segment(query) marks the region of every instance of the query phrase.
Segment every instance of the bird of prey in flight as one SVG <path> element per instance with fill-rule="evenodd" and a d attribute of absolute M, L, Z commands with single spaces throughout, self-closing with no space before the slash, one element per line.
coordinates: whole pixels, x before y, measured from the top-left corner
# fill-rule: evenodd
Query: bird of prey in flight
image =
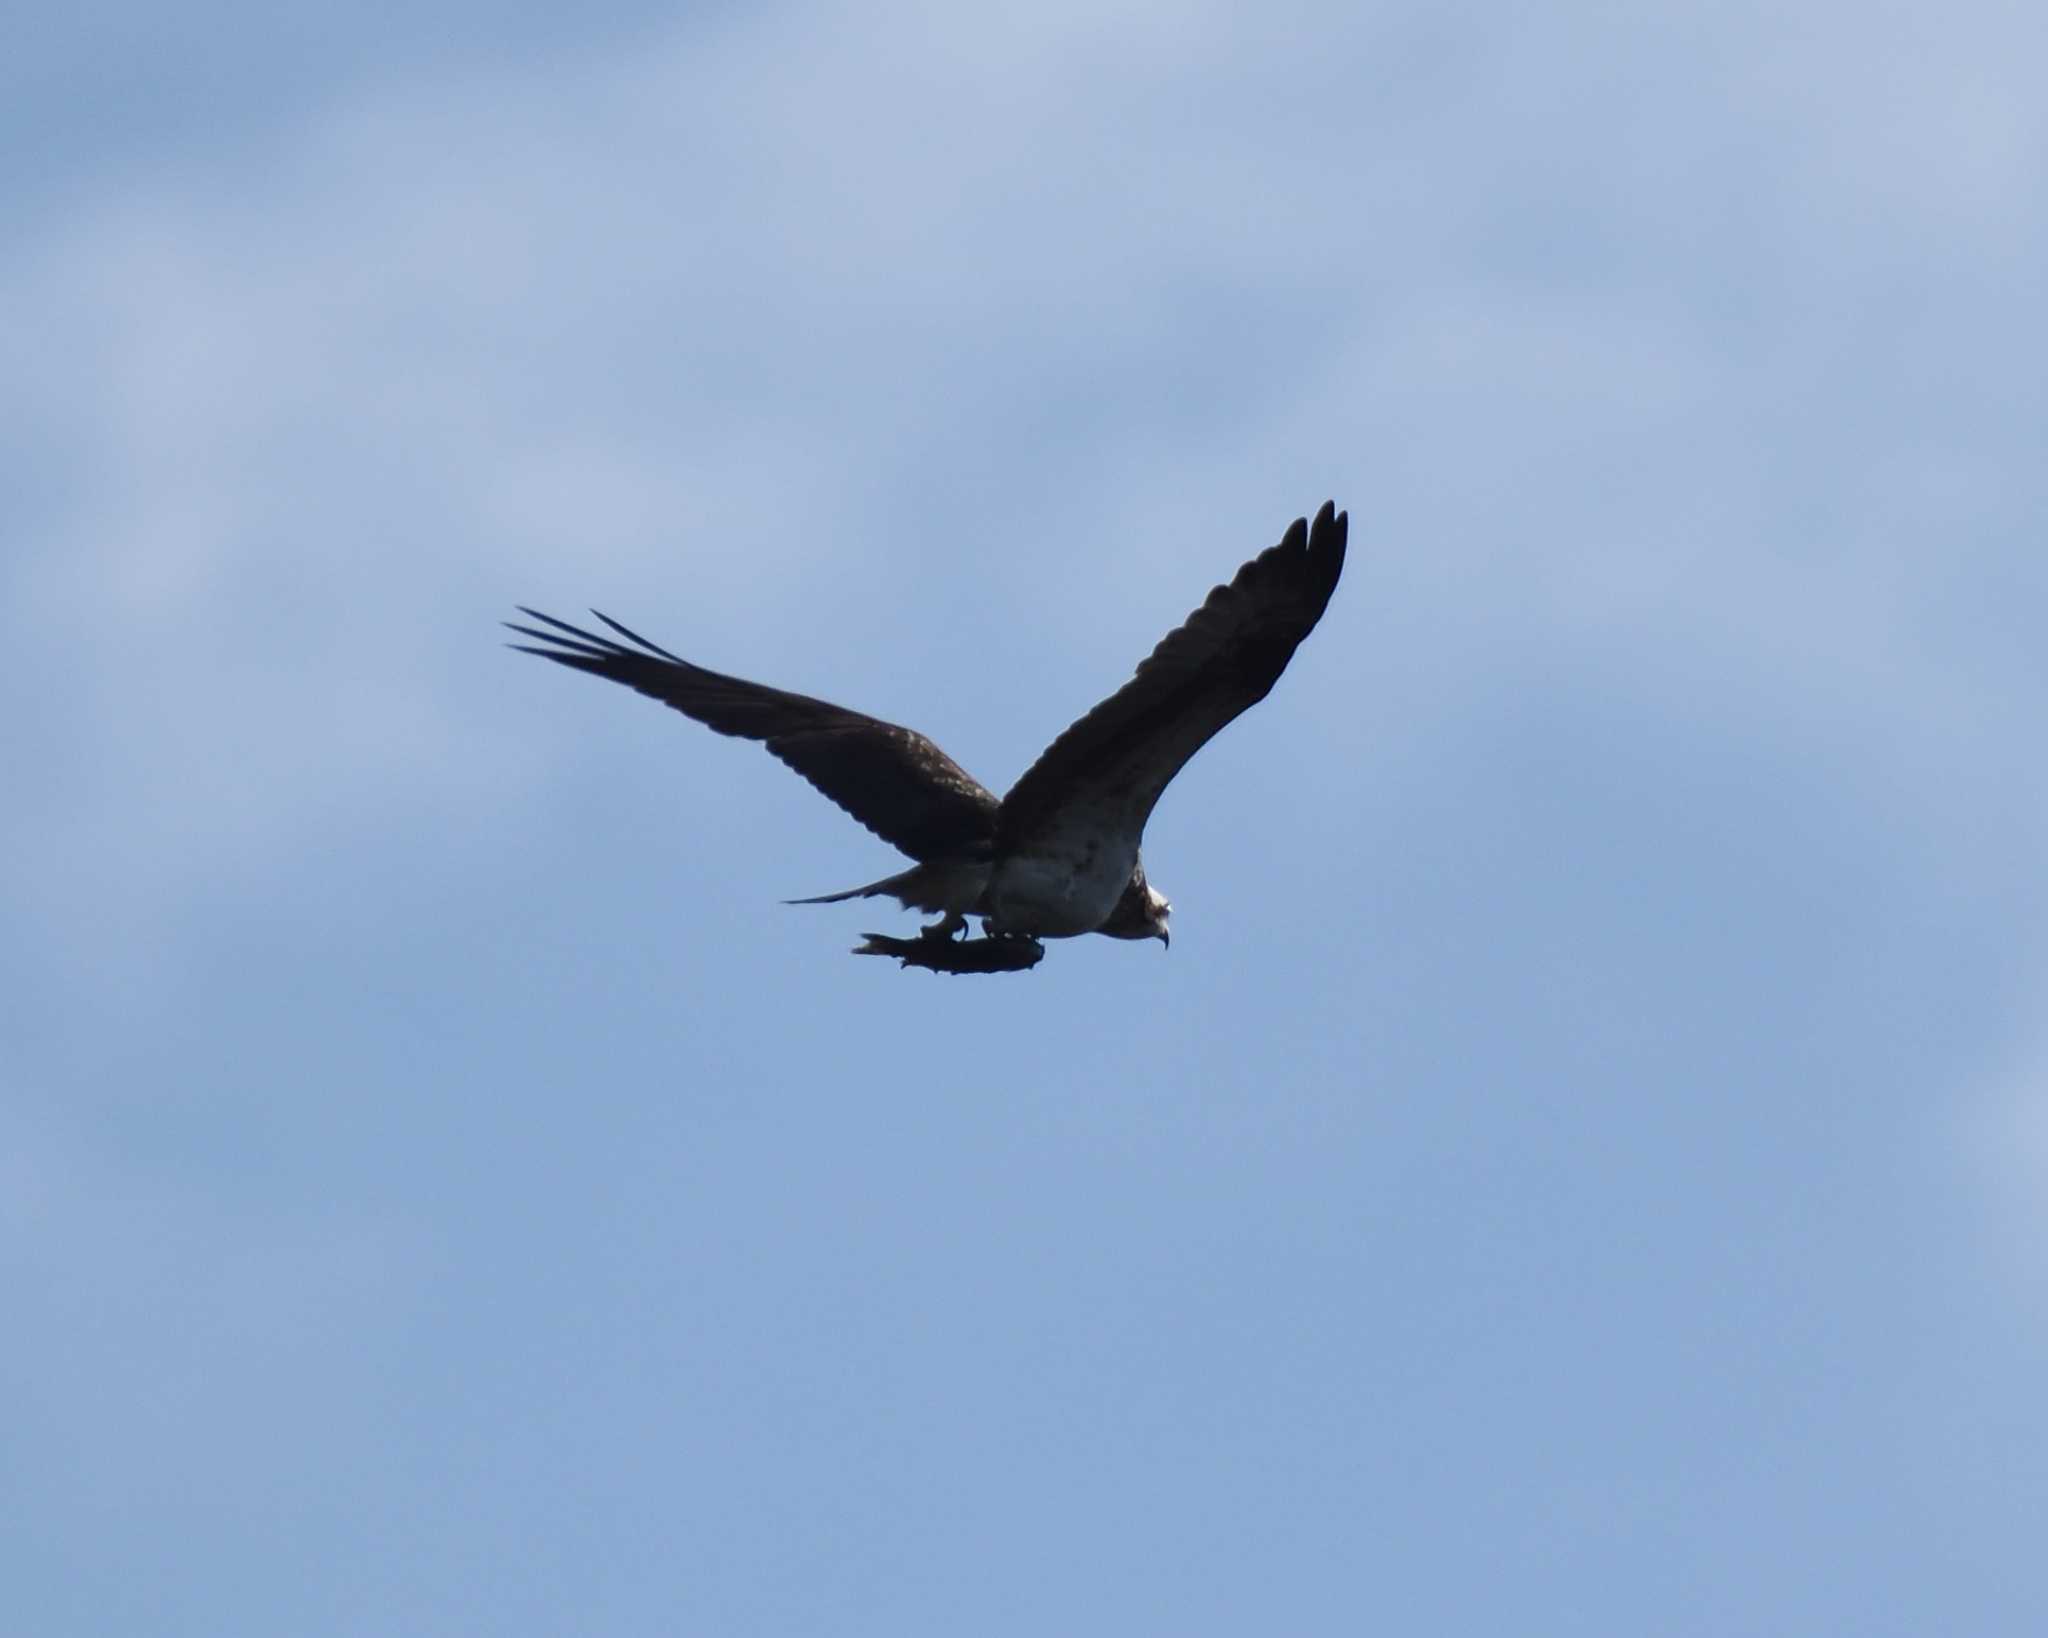
<path fill-rule="evenodd" d="M 880 896 L 940 917 L 912 941 L 874 936 L 857 953 L 900 955 L 906 962 L 948 972 L 1019 970 L 1038 961 L 1042 940 L 1098 932 L 1115 938 L 1168 940 L 1169 902 L 1147 880 L 1139 849 L 1146 823 L 1165 786 L 1210 738 L 1269 692 L 1325 609 L 1345 563 L 1348 517 L 1326 502 L 1312 522 L 1297 518 L 1275 545 L 1252 558 L 1161 641 L 1124 686 L 1065 729 L 1000 800 L 922 734 L 833 704 L 717 673 L 677 657 L 603 614 L 596 615 L 622 642 L 521 606 L 521 613 L 549 628 L 506 623 L 543 646 L 509 646 L 626 685 L 723 734 L 755 740 L 913 863 L 911 868 L 847 891 L 788 902 L 810 904 Z M 964 937 L 970 915 L 981 920 L 983 938 Z"/>

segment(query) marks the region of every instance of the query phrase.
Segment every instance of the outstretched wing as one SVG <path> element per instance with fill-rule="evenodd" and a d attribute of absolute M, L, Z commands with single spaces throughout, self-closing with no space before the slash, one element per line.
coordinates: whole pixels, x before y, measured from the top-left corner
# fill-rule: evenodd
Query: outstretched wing
<path fill-rule="evenodd" d="M 603 614 L 596 616 L 634 648 L 522 606 L 521 612 L 555 630 L 508 623 L 509 629 L 552 646 L 508 645 L 634 688 L 722 734 L 756 740 L 870 830 L 919 862 L 963 850 L 994 835 L 998 800 L 922 734 L 838 706 L 713 672 L 676 657 Z"/>
<path fill-rule="evenodd" d="M 1081 808 L 1115 816 L 1116 822 L 1142 828 L 1163 789 L 1210 737 L 1271 691 L 1296 649 L 1320 619 L 1339 579 L 1345 556 L 1349 516 L 1326 502 L 1311 526 L 1297 518 L 1279 542 L 1247 563 L 1158 645 L 1123 688 L 1082 717 L 1055 740 L 1003 799 L 999 824 L 1005 845 L 1015 847 Z"/>

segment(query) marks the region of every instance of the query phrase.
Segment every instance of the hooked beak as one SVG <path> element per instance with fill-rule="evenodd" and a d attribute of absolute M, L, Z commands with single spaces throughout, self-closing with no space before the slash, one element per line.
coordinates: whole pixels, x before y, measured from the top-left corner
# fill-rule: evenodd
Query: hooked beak
<path fill-rule="evenodd" d="M 1170 949 L 1170 931 L 1162 927 L 1156 935 L 1162 944 L 1163 948 Z"/>

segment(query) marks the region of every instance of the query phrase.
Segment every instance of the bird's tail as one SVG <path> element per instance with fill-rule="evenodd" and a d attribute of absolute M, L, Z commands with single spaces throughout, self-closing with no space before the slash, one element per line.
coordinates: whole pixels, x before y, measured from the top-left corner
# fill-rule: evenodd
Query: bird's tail
<path fill-rule="evenodd" d="M 903 876 L 897 875 L 843 891 L 811 897 L 786 899 L 783 903 L 793 905 L 811 905 L 837 903 L 859 898 L 890 895 L 896 892 L 903 884 Z"/>
<path fill-rule="evenodd" d="M 927 912 L 957 913 L 972 910 L 986 883 L 987 865 L 963 865 L 945 861 L 927 861 L 895 875 L 840 892 L 783 901 L 790 904 L 810 905 L 837 903 L 859 898 L 893 896 L 905 907 Z"/>
<path fill-rule="evenodd" d="M 877 895 L 881 890 L 876 884 L 819 896 L 787 899 L 780 902 L 789 905 L 811 905 L 837 903 L 857 898 Z"/>

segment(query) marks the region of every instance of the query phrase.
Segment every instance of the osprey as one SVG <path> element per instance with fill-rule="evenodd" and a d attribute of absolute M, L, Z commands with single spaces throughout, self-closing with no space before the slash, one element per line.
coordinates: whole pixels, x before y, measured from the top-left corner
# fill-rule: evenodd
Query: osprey
<path fill-rule="evenodd" d="M 549 646 L 508 645 L 631 687 L 724 735 L 755 739 L 841 808 L 914 861 L 912 868 L 859 887 L 790 903 L 817 904 L 883 895 L 940 918 L 911 941 L 872 936 L 860 950 L 950 972 L 1016 970 L 1039 959 L 1038 939 L 1097 932 L 1121 939 L 1168 938 L 1169 903 L 1147 880 L 1139 849 L 1147 819 L 1168 782 L 1212 736 L 1268 693 L 1325 610 L 1344 564 L 1349 516 L 1326 502 L 1313 521 L 1295 519 L 1277 544 L 1248 561 L 1143 660 L 1128 683 L 1061 733 L 1000 801 L 923 734 L 836 705 L 714 672 L 677 657 L 605 615 L 596 615 L 623 643 L 521 606 L 521 612 L 553 630 L 507 622 L 509 629 Z M 972 915 L 982 920 L 984 938 L 957 940 Z"/>

